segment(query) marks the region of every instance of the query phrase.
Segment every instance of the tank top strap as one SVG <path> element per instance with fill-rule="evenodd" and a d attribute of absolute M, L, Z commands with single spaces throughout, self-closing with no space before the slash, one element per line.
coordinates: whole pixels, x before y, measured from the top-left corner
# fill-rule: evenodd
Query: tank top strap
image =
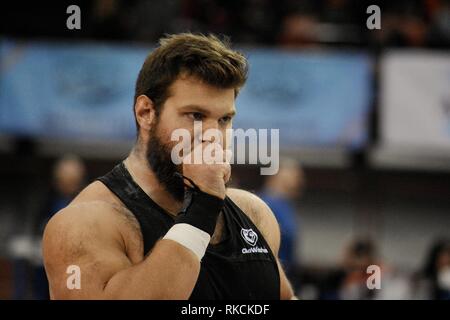
<path fill-rule="evenodd" d="M 101 182 L 120 199 L 123 204 L 133 213 L 141 227 L 144 243 L 144 252 L 148 252 L 159 238 L 162 237 L 173 224 L 174 220 L 169 214 L 151 199 L 133 179 L 122 161 L 117 165 L 107 174 L 96 179 Z"/>

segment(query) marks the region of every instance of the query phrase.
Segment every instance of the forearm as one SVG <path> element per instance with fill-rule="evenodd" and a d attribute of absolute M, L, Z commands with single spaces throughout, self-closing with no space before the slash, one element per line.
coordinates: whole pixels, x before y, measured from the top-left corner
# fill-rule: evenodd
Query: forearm
<path fill-rule="evenodd" d="M 196 283 L 200 269 L 200 262 L 193 252 L 176 242 L 169 240 L 159 240 L 149 255 L 140 263 L 116 273 L 107 283 L 102 293 L 101 299 L 167 299 L 180 300 L 189 298 Z"/>

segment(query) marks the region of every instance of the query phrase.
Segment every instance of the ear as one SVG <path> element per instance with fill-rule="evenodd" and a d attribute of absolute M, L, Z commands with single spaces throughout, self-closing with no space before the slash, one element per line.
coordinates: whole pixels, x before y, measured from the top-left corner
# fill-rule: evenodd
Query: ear
<path fill-rule="evenodd" d="M 151 124 L 155 116 L 155 109 L 152 100 L 145 95 L 141 95 L 137 97 L 136 102 L 134 108 L 136 120 L 141 128 L 149 130 L 151 126 Z"/>

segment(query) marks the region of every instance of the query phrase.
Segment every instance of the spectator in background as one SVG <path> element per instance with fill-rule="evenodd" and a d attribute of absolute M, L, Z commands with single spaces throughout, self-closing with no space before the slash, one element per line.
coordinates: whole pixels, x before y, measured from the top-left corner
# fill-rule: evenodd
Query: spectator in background
<path fill-rule="evenodd" d="M 420 273 L 415 277 L 414 286 L 415 298 L 422 299 L 445 300 L 450 300 L 450 239 L 441 239 L 434 242 L 430 249 L 424 266 Z"/>
<path fill-rule="evenodd" d="M 278 39 L 278 43 L 280 47 L 292 49 L 292 48 L 309 47 L 316 45 L 318 41 L 317 36 L 317 32 L 319 21 L 314 15 L 295 12 L 287 15 L 283 18 Z"/>
<path fill-rule="evenodd" d="M 68 205 L 70 202 L 84 186 L 85 174 L 86 173 L 85 166 L 82 160 L 76 156 L 72 155 L 66 155 L 59 159 L 56 163 L 53 169 L 53 180 L 51 189 L 47 197 L 46 202 L 40 214 L 38 225 L 38 231 L 41 235 L 49 219 L 57 212 Z"/>
<path fill-rule="evenodd" d="M 86 23 L 87 35 L 93 39 L 116 40 L 126 39 L 130 37 L 131 33 L 130 10 L 130 1 L 112 0 L 95 0 L 86 5 L 90 10 L 85 14 L 87 15 L 86 19 L 88 22 Z"/>
<path fill-rule="evenodd" d="M 333 272 L 328 276 L 323 284 L 321 291 L 320 298 L 327 300 L 366 300 L 370 299 L 387 300 L 409 299 L 411 295 L 409 282 L 403 275 L 384 263 L 380 257 L 375 243 L 371 239 L 362 238 L 354 240 L 345 248 L 343 258 L 343 263 L 341 267 Z M 368 272 L 368 266 L 375 265 L 380 268 L 380 288 L 368 288 L 367 281 L 372 274 Z"/>
<path fill-rule="evenodd" d="M 40 239 L 46 224 L 52 216 L 63 208 L 66 207 L 84 186 L 85 176 L 86 171 L 85 166 L 81 159 L 72 155 L 67 155 L 58 160 L 55 165 L 53 171 L 53 184 L 42 211 L 41 210 L 37 224 L 37 228 L 38 238 Z M 36 299 L 49 299 L 49 294 L 48 283 L 42 261 L 34 267 L 33 296 Z"/>
<path fill-rule="evenodd" d="M 376 263 L 376 248 L 372 241 L 367 239 L 357 239 L 353 241 L 345 248 L 342 267 L 330 274 L 326 279 L 321 290 L 321 299 L 329 300 L 362 299 L 372 299 L 375 292 L 368 289 L 366 285 L 367 277 L 368 276 L 366 271 L 368 266 Z"/>
<path fill-rule="evenodd" d="M 428 9 L 428 13 L 431 21 L 430 29 L 428 35 L 428 43 L 431 47 L 442 48 L 450 48 L 450 0 L 436 0 L 429 3 Z"/>
<path fill-rule="evenodd" d="M 280 168 L 276 175 L 267 176 L 263 189 L 260 196 L 269 206 L 272 210 L 278 221 L 280 226 L 281 236 L 281 241 L 279 253 L 279 257 L 285 268 L 287 275 L 292 274 L 293 268 L 297 263 L 295 258 L 296 248 L 296 241 L 299 230 L 299 224 L 294 201 L 298 199 L 303 191 L 305 182 L 303 170 L 298 162 L 292 159 L 280 159 Z"/>

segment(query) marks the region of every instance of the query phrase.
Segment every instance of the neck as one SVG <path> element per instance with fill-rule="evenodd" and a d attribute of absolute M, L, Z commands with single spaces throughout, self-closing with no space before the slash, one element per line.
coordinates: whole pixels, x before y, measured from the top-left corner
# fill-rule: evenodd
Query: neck
<path fill-rule="evenodd" d="M 176 216 L 181 209 L 183 204 L 175 199 L 164 187 L 159 181 L 152 169 L 148 166 L 145 154 L 145 149 L 137 144 L 125 160 L 124 163 L 133 179 L 150 198 L 170 214 Z"/>

